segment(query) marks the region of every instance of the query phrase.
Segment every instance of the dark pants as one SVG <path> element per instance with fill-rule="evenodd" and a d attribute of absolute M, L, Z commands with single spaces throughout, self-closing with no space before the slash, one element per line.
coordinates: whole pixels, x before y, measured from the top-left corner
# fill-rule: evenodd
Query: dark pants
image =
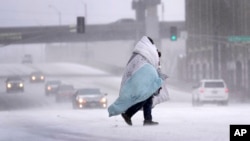
<path fill-rule="evenodd" d="M 138 103 L 132 106 L 128 109 L 126 110 L 125 114 L 130 117 L 131 117 L 142 108 L 143 108 L 144 120 L 152 120 L 152 116 L 151 113 L 153 101 L 152 100 L 153 97 L 152 96 L 150 97 L 144 101 Z"/>

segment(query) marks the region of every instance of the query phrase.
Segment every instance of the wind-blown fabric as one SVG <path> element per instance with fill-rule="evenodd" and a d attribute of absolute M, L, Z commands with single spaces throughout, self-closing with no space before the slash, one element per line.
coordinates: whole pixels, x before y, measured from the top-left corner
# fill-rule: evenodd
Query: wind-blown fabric
<path fill-rule="evenodd" d="M 164 81 L 158 94 L 154 95 L 153 98 L 153 102 L 152 107 L 155 107 L 157 104 L 168 101 L 169 100 L 170 100 L 169 94 L 167 88 L 167 83 L 166 79 L 169 77 L 167 75 L 162 73 L 161 70 L 160 66 L 157 71 L 160 77 L 160 79 L 161 77 L 163 81 L 164 79 Z"/>
<path fill-rule="evenodd" d="M 121 84 L 119 95 L 115 102 L 108 107 L 109 116 L 113 116 L 118 115 L 126 111 L 128 108 L 137 103 L 143 101 L 147 99 L 155 93 L 161 86 L 163 82 L 163 81 L 159 76 L 157 72 L 157 70 L 159 59 L 156 48 L 149 40 L 145 35 L 137 44 L 133 52 L 135 54 L 131 59 L 127 65 L 124 72 Z"/>
<path fill-rule="evenodd" d="M 154 95 L 153 98 L 153 102 L 152 107 L 154 107 L 158 104 L 163 103 L 161 102 L 165 102 L 169 100 L 170 100 L 169 94 L 167 89 L 166 80 L 165 80 L 161 87 L 162 88 L 159 93 L 158 95 Z"/>

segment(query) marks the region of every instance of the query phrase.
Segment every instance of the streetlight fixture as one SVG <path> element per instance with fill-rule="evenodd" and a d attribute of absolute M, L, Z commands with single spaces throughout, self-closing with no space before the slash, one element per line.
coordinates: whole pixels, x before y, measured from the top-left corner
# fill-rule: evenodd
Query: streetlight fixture
<path fill-rule="evenodd" d="M 48 7 L 55 10 L 58 15 L 59 21 L 59 25 L 61 25 L 61 12 L 53 5 L 48 5 Z"/>

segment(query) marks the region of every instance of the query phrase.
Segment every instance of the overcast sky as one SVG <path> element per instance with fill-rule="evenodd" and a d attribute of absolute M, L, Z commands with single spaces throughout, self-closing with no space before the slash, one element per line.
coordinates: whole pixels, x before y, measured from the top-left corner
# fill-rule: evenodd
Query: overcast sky
<path fill-rule="evenodd" d="M 122 18 L 135 18 L 135 11 L 131 7 L 132 0 L 1 0 L 0 9 L 0 27 L 13 26 L 36 26 L 51 25 L 55 25 L 59 24 L 59 13 L 61 13 L 61 23 L 64 25 L 75 24 L 76 18 L 78 16 L 84 16 L 87 10 L 87 23 L 92 24 L 107 23 L 115 21 Z M 185 4 L 184 6 L 185 0 L 161 0 L 164 5 L 164 15 L 163 19 L 166 21 L 181 21 L 185 20 Z M 162 20 L 161 6 L 159 6 L 159 19 Z M 87 7 L 85 11 L 85 6 Z"/>

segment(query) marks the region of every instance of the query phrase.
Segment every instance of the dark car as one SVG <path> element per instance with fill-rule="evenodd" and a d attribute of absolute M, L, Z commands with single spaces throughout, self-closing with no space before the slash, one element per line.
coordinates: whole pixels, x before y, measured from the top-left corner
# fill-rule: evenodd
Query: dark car
<path fill-rule="evenodd" d="M 30 75 L 30 81 L 31 83 L 38 82 L 44 82 L 45 80 L 45 76 L 42 72 L 38 71 L 36 72 L 32 72 Z"/>
<path fill-rule="evenodd" d="M 59 85 L 56 95 L 55 100 L 56 98 L 56 102 L 71 101 L 72 98 L 75 93 L 75 90 L 73 85 L 67 84 L 63 84 Z"/>
<path fill-rule="evenodd" d="M 87 107 L 101 108 L 106 108 L 107 106 L 107 94 L 105 93 L 106 94 L 101 93 L 100 89 L 96 88 L 84 88 L 82 89 L 78 89 L 74 96 L 72 100 L 73 108 L 76 109 Z"/>
<path fill-rule="evenodd" d="M 23 92 L 24 90 L 24 82 L 20 76 L 11 76 L 7 77 L 7 78 L 5 82 L 6 82 L 6 91 L 7 93 L 12 92 Z"/>
<path fill-rule="evenodd" d="M 45 87 L 45 92 L 46 96 L 52 95 L 57 93 L 58 89 L 61 84 L 61 81 L 59 80 L 50 80 L 46 82 Z"/>

